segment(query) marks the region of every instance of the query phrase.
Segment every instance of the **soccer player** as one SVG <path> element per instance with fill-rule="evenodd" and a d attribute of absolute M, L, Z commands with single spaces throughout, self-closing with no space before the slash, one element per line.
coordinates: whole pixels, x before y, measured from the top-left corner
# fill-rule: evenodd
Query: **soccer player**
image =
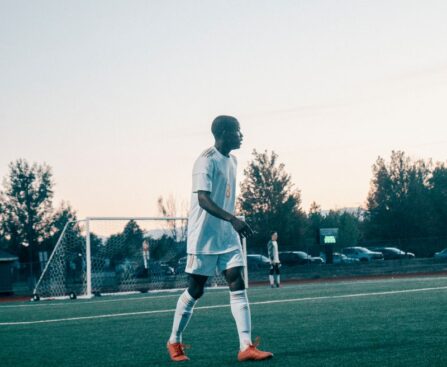
<path fill-rule="evenodd" d="M 240 345 L 238 361 L 270 359 L 274 354 L 260 350 L 251 341 L 251 320 L 250 309 L 243 277 L 244 263 L 239 235 L 246 237 L 252 235 L 252 230 L 246 223 L 235 216 L 236 158 L 229 152 L 240 148 L 243 136 L 237 119 L 230 116 L 219 116 L 214 119 L 211 129 L 216 144 L 202 153 L 195 162 L 192 175 L 192 189 L 191 206 L 188 223 L 187 262 L 185 271 L 188 275 L 188 287 L 181 295 L 177 303 L 171 335 L 167 344 L 168 351 L 173 361 L 184 361 L 189 359 L 185 354 L 182 335 L 192 315 L 194 306 L 203 293 L 205 284 L 209 276 L 214 276 L 216 267 L 223 274 L 229 286 L 231 311 L 236 323 Z"/>
<path fill-rule="evenodd" d="M 149 248 L 149 241 L 146 239 L 143 240 L 142 249 L 142 253 L 144 265 L 144 269 L 148 270 L 148 263 L 150 259 Z"/>
<path fill-rule="evenodd" d="M 276 287 L 280 288 L 280 269 L 279 271 L 280 263 L 279 256 L 277 238 L 278 240 L 278 235 L 276 231 L 272 231 L 271 234 L 271 239 L 268 243 L 267 248 L 268 246 L 268 254 L 270 261 L 271 265 L 269 275 L 270 284 L 273 289 L 276 284 Z"/>

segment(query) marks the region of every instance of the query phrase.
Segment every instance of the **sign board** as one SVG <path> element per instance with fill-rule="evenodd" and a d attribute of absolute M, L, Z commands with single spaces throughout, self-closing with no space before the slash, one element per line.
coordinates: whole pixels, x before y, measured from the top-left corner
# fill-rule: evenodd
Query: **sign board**
<path fill-rule="evenodd" d="M 324 245 L 325 244 L 336 244 L 338 237 L 338 228 L 320 228 L 319 232 L 320 236 L 319 235 L 320 240 L 320 244 Z"/>

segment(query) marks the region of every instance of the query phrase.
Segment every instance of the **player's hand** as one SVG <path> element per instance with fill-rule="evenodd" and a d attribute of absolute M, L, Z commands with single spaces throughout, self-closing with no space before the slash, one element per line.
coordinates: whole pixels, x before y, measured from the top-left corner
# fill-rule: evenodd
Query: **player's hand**
<path fill-rule="evenodd" d="M 242 236 L 246 238 L 252 236 L 253 232 L 251 228 L 245 221 L 241 220 L 236 217 L 233 217 L 230 222 L 235 230 Z"/>

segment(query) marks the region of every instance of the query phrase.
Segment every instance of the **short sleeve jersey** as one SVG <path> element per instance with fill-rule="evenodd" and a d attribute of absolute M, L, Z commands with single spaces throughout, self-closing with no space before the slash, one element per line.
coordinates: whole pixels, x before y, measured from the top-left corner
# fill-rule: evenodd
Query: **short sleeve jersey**
<path fill-rule="evenodd" d="M 237 163 L 236 159 L 232 154 L 228 157 L 222 154 L 214 147 L 206 150 L 199 156 L 194 165 L 192 175 L 192 187 L 191 206 L 189 215 L 188 228 L 187 250 L 188 254 L 219 254 L 241 249 L 241 244 L 239 236 L 230 223 L 216 217 L 210 214 L 200 207 L 198 200 L 198 191 L 206 191 L 210 192 L 210 197 L 219 207 L 228 212 L 234 214 L 235 208 L 236 171 L 237 167 Z"/>
<path fill-rule="evenodd" d="M 277 241 L 270 241 L 268 245 L 268 250 L 269 256 L 272 262 L 275 263 L 280 263 L 279 256 L 278 248 L 278 244 Z"/>

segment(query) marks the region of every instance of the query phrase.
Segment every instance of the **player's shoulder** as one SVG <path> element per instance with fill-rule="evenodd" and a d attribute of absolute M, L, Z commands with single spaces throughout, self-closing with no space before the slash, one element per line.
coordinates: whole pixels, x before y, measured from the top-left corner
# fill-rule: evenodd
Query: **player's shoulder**
<path fill-rule="evenodd" d="M 203 158 L 207 159 L 211 159 L 216 156 L 216 151 L 214 147 L 211 147 L 205 150 L 200 154 L 199 159 L 203 159 Z"/>
<path fill-rule="evenodd" d="M 208 172 L 213 168 L 215 164 L 213 161 L 214 161 L 216 156 L 215 152 L 213 148 L 208 148 L 201 153 L 196 160 L 194 164 L 193 171 L 194 172 Z"/>

